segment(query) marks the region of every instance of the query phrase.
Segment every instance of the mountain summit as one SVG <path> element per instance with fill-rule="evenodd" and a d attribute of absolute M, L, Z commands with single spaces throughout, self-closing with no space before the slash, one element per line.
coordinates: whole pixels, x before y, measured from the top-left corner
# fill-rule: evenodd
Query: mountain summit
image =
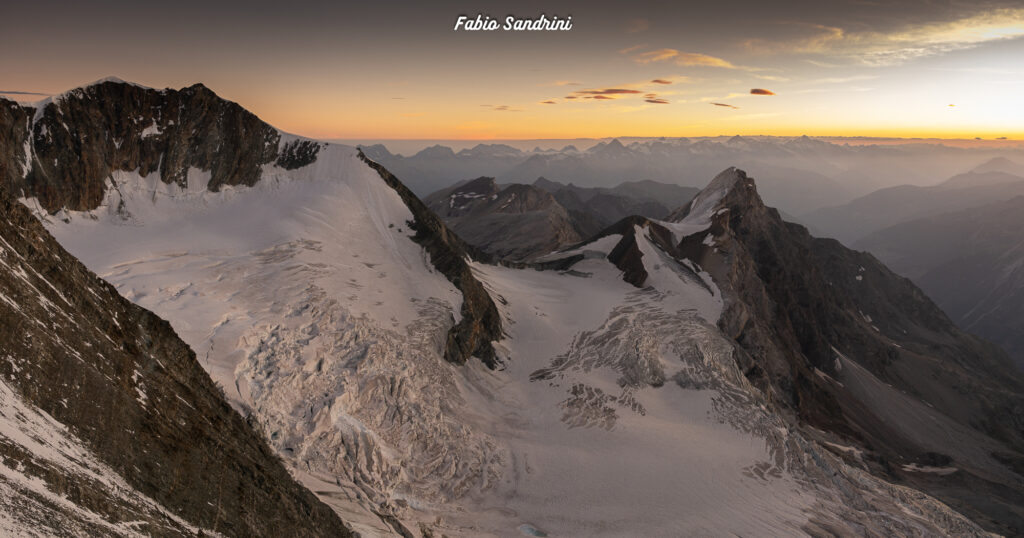
<path fill-rule="evenodd" d="M 1019 495 L 1024 479 L 1009 469 L 1022 440 L 1019 427 L 1024 386 L 1004 352 L 959 330 L 915 285 L 895 274 L 870 255 L 849 250 L 836 241 L 814 238 L 801 226 L 783 221 L 778 212 L 762 203 L 753 180 L 742 170 L 730 168 L 717 175 L 695 198 L 664 221 L 626 219 L 598 236 L 620 238 L 606 254 L 625 280 L 642 289 L 655 284 L 665 256 L 676 261 L 676 269 L 695 281 L 713 282 L 723 295 L 724 309 L 716 324 L 736 344 L 735 357 L 746 377 L 777 404 L 796 414 L 800 421 L 835 436 L 831 442 L 859 446 L 855 461 L 879 474 L 930 491 L 977 518 L 1014 529 L 1023 522 Z M 941 466 L 956 470 L 956 477 L 945 480 L 914 469 Z M 569 251 L 559 267 L 574 268 L 586 246 Z M 981 490 L 996 504 L 971 502 Z M 1002 512 L 1012 506 L 1013 516 Z"/>

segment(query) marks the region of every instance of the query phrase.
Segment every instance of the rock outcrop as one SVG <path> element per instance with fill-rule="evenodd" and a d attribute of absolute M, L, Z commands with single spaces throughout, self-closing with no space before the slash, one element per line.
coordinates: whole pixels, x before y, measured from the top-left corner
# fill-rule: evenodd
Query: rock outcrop
<path fill-rule="evenodd" d="M 740 170 L 729 170 L 716 180 L 725 193 L 708 212 L 713 240 L 703 233 L 683 238 L 678 247 L 683 255 L 710 273 L 728 301 L 718 326 L 744 350 L 736 355 L 749 379 L 773 396 L 781 407 L 795 412 L 799 422 L 832 433 L 862 446 L 868 455 L 865 464 L 881 475 L 908 483 L 938 497 L 991 528 L 1013 533 L 1024 531 L 1024 477 L 1011 470 L 1024 452 L 1024 384 L 1004 353 L 992 345 L 962 332 L 914 283 L 893 273 L 870 254 L 852 251 L 834 240 L 813 238 L 803 226 L 782 221 L 777 210 L 763 205 L 753 180 Z M 937 459 L 957 469 L 955 477 L 947 478 L 906 469 L 942 467 Z M 681 211 L 680 219 L 689 216 L 693 209 Z"/>
<path fill-rule="evenodd" d="M 446 360 L 461 364 L 475 355 L 491 368 L 495 368 L 500 364 L 491 343 L 501 339 L 502 335 L 500 315 L 493 301 L 482 284 L 473 275 L 467 260 L 471 257 L 480 260 L 491 260 L 488 255 L 468 245 L 448 229 L 440 218 L 435 214 L 399 180 L 382 166 L 368 158 L 360 150 L 359 157 L 376 171 L 387 184 L 397 192 L 415 217 L 409 226 L 416 232 L 414 238 L 429 254 L 432 265 L 458 288 L 463 296 L 461 311 L 462 319 L 449 331 L 445 355 Z"/>

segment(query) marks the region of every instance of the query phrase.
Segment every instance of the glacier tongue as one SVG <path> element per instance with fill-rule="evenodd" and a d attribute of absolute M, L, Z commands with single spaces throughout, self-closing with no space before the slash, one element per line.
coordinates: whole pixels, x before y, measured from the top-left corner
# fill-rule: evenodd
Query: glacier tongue
<path fill-rule="evenodd" d="M 254 187 L 225 187 L 219 192 L 167 185 L 130 174 L 116 175 L 103 207 L 46 221 L 60 243 L 131 299 L 168 320 L 240 409 L 251 412 L 277 451 L 313 491 L 369 536 L 396 532 L 395 520 L 454 536 L 510 535 L 522 529 L 554 535 L 794 534 L 827 530 L 972 534 L 977 528 L 945 507 L 916 492 L 886 484 L 848 466 L 791 430 L 737 368 L 731 343 L 716 327 L 723 300 L 714 284 L 677 269 L 641 229 L 634 230 L 650 282 L 644 290 L 629 285 L 602 253 L 616 243 L 608 239 L 580 248 L 583 255 L 570 272 L 537 271 L 473 264 L 472 269 L 499 305 L 508 337 L 496 344 L 506 369 L 490 371 L 477 360 L 458 367 L 443 360 L 445 336 L 459 314 L 462 297 L 409 236 L 410 209 L 351 148 L 331 145 L 309 166 L 287 171 L 270 165 Z M 687 234 L 702 223 L 686 219 Z"/>

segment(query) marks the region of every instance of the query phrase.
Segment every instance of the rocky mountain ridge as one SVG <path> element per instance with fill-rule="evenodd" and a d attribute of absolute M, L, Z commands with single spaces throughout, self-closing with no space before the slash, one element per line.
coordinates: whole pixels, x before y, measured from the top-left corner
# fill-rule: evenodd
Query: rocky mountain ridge
<path fill-rule="evenodd" d="M 640 288 L 650 285 L 637 238 L 640 231 L 665 254 L 677 260 L 695 276 L 706 270 L 725 296 L 725 308 L 718 325 L 738 346 L 737 361 L 749 380 L 802 423 L 860 447 L 855 460 L 881 476 L 914 484 L 1005 533 L 1022 529 L 1022 478 L 1016 470 L 1021 457 L 1024 387 L 1005 354 L 992 345 L 963 333 L 912 283 L 894 274 L 869 254 L 853 252 L 833 240 L 812 238 L 804 227 L 783 221 L 777 211 L 762 204 L 752 179 L 740 170 L 728 169 L 691 202 L 664 221 L 628 218 L 600 235 L 620 238 L 607 257 L 621 269 L 625 280 Z M 911 469 L 944 466 L 956 469 L 955 476 L 946 480 Z M 576 255 L 560 265 L 564 271 L 585 258 Z M 922 415 L 937 426 L 921 426 Z M 990 496 L 979 502 L 978 490 Z M 557 254 L 545 260 L 556 265 Z"/>
<path fill-rule="evenodd" d="M 437 192 L 427 197 L 425 203 L 468 242 L 500 259 L 516 262 L 527 262 L 589 238 L 621 219 L 634 215 L 656 218 L 664 218 L 675 207 L 689 201 L 697 190 L 649 181 L 624 183 L 613 188 L 584 188 L 539 178 L 532 184 L 498 185 L 494 178 L 481 177 Z"/>
<path fill-rule="evenodd" d="M 93 211 L 103 205 L 129 219 L 120 190 L 138 187 L 118 184 L 114 177 L 120 172 L 134 173 L 144 178 L 155 177 L 163 187 L 152 187 L 154 201 L 159 190 L 176 193 L 214 193 L 229 187 L 257 185 L 266 174 L 310 167 L 328 144 L 283 134 L 238 105 L 223 99 L 201 84 L 177 90 L 156 90 L 114 79 L 104 79 L 29 106 L 0 98 L 0 184 L 21 198 L 33 200 L 46 215 Z M 382 172 L 382 178 L 413 207 L 418 241 L 439 246 L 431 249 L 439 271 L 466 293 L 465 314 L 449 336 L 447 356 L 454 362 L 465 362 L 475 353 L 493 367 L 494 357 L 489 345 L 501 332 L 491 299 L 481 292 L 461 258 L 469 257 L 465 244 L 451 236 L 401 183 Z"/>
<path fill-rule="evenodd" d="M 206 183 L 197 187 L 213 191 L 236 185 L 251 186 L 260 180 L 263 165 L 272 164 L 289 170 L 313 163 L 322 144 L 283 135 L 235 103 L 223 100 L 200 83 L 180 90 L 155 90 L 113 79 L 105 79 L 25 107 L 8 100 L 0 100 L 0 125 L 4 126 L 0 147 L 6 149 L 0 161 L 0 182 L 18 196 L 36 198 L 46 212 L 92 210 L 99 206 L 108 191 L 113 170 L 136 171 L 143 177 L 157 171 L 162 182 L 189 189 L 189 169 L 210 173 Z"/>

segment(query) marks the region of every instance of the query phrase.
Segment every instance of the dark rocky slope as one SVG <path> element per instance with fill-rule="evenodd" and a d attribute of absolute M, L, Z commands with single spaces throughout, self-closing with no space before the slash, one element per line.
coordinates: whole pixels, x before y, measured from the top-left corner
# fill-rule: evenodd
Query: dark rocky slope
<path fill-rule="evenodd" d="M 872 252 L 894 270 L 914 281 L 964 330 L 977 334 L 1003 347 L 1014 359 L 1019 368 L 1024 368 L 1024 248 L 1024 195 L 1003 201 L 962 211 L 915 220 L 884 229 L 858 242 L 857 247 Z"/>
<path fill-rule="evenodd" d="M 914 284 L 892 272 L 869 254 L 849 250 L 835 240 L 814 238 L 801 226 L 783 221 L 777 211 L 762 204 L 752 179 L 739 171 L 720 179 L 731 183 L 711 219 L 715 243 L 708 245 L 702 233 L 684 239 L 678 247 L 683 254 L 710 272 L 728 300 L 719 326 L 743 348 L 738 356 L 749 378 L 775 396 L 783 408 L 794 410 L 801 423 L 833 433 L 867 451 L 864 463 L 877 473 L 931 493 L 990 528 L 1013 534 L 1024 532 L 1024 477 L 1017 473 L 1024 450 L 1024 384 L 1000 350 L 959 330 Z M 950 475 L 911 471 L 917 467 L 957 469 Z"/>
<path fill-rule="evenodd" d="M 14 393 L 5 393 L 8 407 L 20 400 L 61 424 L 55 430 L 81 443 L 90 454 L 136 491 L 110 486 L 88 472 L 78 473 L 73 465 L 57 465 L 51 451 L 68 450 L 69 441 L 51 445 L 49 450 L 32 453 L 12 430 L 0 431 L 0 467 L 19 472 L 40 484 L 35 490 L 19 486 L 8 471 L 0 475 L 0 488 L 13 493 L 0 501 L 6 519 L 32 531 L 55 535 L 110 535 L 126 529 L 154 536 L 196 535 L 193 526 L 231 536 L 348 536 L 352 534 L 328 507 L 295 482 L 261 436 L 229 406 L 186 344 L 178 338 L 168 323 L 123 298 L 60 247 L 30 212 L 0 187 L 0 358 L 0 378 Z M 63 498 L 74 506 L 47 496 L 39 487 Z M 21 421 L 25 412 L 6 421 Z M 89 466 L 77 457 L 77 465 Z"/>
<path fill-rule="evenodd" d="M 548 192 L 530 185 L 514 184 L 500 188 L 492 178 L 482 177 L 433 194 L 424 200 L 428 207 L 467 242 L 498 258 L 516 261 L 528 260 L 581 240 L 582 235 L 570 213 Z"/>
<path fill-rule="evenodd" d="M 884 478 L 929 492 L 990 529 L 1015 536 L 1024 532 L 1024 384 L 1004 353 L 992 345 L 962 332 L 910 281 L 893 273 L 870 254 L 849 250 L 835 240 L 814 238 L 801 226 L 783 221 L 778 211 L 763 204 L 752 179 L 740 170 L 730 169 L 719 175 L 695 200 L 668 218 L 678 223 L 694 213 L 708 219 L 711 228 L 677 240 L 667 227 L 638 216 L 625 219 L 599 235 L 620 234 L 624 236 L 607 257 L 623 271 L 623 278 L 638 287 L 646 286 L 647 273 L 634 230 L 643 229 L 653 245 L 678 260 L 690 262 L 709 273 L 725 298 L 725 307 L 719 328 L 736 342 L 735 357 L 747 377 L 767 394 L 775 406 L 811 436 L 831 445 L 841 457 Z M 559 270 L 569 268 L 578 257 L 548 263 Z"/>
<path fill-rule="evenodd" d="M 697 189 L 649 181 L 627 182 L 612 188 L 580 187 L 539 178 L 531 185 L 516 183 L 500 186 L 491 177 L 481 177 L 432 193 L 424 202 L 467 242 L 500 259 L 512 262 L 527 262 L 595 235 L 620 220 L 635 215 L 654 219 L 663 218 L 670 213 L 670 209 L 691 200 Z"/>

